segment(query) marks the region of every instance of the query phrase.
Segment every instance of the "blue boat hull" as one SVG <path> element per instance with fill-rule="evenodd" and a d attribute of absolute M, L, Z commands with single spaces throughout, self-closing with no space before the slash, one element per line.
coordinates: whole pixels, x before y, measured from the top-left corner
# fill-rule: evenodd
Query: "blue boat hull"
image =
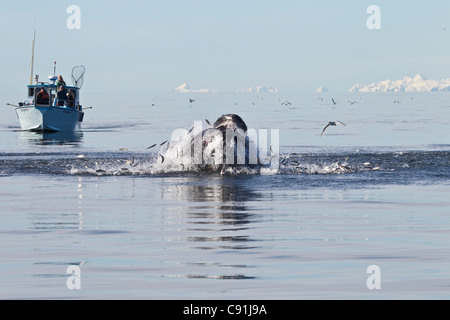
<path fill-rule="evenodd" d="M 64 107 L 49 107 L 24 106 L 16 108 L 16 113 L 19 119 L 22 130 L 35 131 L 48 131 L 59 132 L 74 131 L 80 129 L 80 124 L 83 119 L 84 113 L 78 110 Z"/>

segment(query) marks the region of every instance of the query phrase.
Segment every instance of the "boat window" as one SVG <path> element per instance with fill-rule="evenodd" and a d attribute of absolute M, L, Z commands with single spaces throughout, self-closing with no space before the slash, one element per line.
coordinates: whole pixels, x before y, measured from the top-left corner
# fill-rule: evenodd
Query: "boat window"
<path fill-rule="evenodd" d="M 43 105 L 49 105 L 50 100 L 50 96 L 48 90 L 44 87 L 40 87 L 42 88 L 38 88 L 38 90 L 36 93 L 36 104 Z"/>

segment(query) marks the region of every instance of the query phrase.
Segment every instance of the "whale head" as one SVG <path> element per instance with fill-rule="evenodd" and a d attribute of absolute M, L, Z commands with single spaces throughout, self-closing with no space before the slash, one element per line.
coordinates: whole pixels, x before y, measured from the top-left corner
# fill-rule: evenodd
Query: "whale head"
<path fill-rule="evenodd" d="M 235 114 L 227 114 L 220 117 L 219 117 L 213 125 L 213 127 L 220 130 L 224 132 L 227 130 L 231 130 L 242 129 L 244 133 L 247 132 L 247 126 L 240 116 L 239 116 Z"/>

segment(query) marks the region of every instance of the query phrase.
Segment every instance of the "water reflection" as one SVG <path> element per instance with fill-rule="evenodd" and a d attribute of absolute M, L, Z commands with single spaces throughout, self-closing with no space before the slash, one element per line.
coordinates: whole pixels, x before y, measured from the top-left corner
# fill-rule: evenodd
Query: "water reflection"
<path fill-rule="evenodd" d="M 167 179 L 163 185 L 161 192 L 162 199 L 170 201 L 173 205 L 165 207 L 163 215 L 166 219 L 165 223 L 169 228 L 176 227 L 176 239 L 171 239 L 193 244 L 188 250 L 193 250 L 192 257 L 195 261 L 191 262 L 185 257 L 176 263 L 184 266 L 182 273 L 163 275 L 167 277 L 173 277 L 215 279 L 254 279 L 254 276 L 243 274 L 242 270 L 252 268 L 243 261 L 233 261 L 228 259 L 235 259 L 237 253 L 244 253 L 258 248 L 258 240 L 251 235 L 252 224 L 259 221 L 260 217 L 251 203 L 261 197 L 259 193 L 241 184 L 239 179 L 216 177 L 202 177 L 190 178 Z M 231 274 L 224 274 L 226 270 L 230 270 Z M 182 203 L 182 207 L 177 205 Z M 241 271 L 236 273 L 236 269 Z"/>
<path fill-rule="evenodd" d="M 234 228 L 222 230 L 245 230 L 244 226 L 250 223 L 257 218 L 254 211 L 255 209 L 251 208 L 249 203 L 258 199 L 262 196 L 247 187 L 239 184 L 238 180 L 205 177 L 203 178 L 188 178 L 179 180 L 175 183 L 170 182 L 162 187 L 161 194 L 161 198 L 172 201 L 188 203 L 185 212 L 188 221 L 198 227 L 191 230 L 204 230 L 203 225 L 225 225 L 235 226 Z M 174 207 L 169 207 L 165 209 L 172 212 Z"/>
<path fill-rule="evenodd" d="M 28 143 L 34 145 L 77 145 L 81 143 L 83 139 L 83 131 L 63 132 L 38 132 L 24 131 L 20 131 L 20 140 Z"/>
<path fill-rule="evenodd" d="M 54 198 L 48 192 L 48 188 L 36 188 L 34 192 L 39 199 L 41 197 L 47 199 L 47 206 L 44 208 L 38 205 L 28 214 L 30 222 L 30 228 L 36 230 L 48 230 L 75 229 L 82 230 L 84 222 L 83 211 L 83 200 L 84 190 L 83 177 L 79 177 L 74 191 L 77 196 L 77 206 L 75 207 L 68 206 L 67 208 L 63 208 L 59 203 L 52 205 L 52 201 L 59 201 L 58 195 Z"/>

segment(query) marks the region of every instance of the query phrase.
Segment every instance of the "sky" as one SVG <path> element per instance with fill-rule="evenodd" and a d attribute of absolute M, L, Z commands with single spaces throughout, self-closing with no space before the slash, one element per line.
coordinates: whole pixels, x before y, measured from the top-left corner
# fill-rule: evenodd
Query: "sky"
<path fill-rule="evenodd" d="M 186 82 L 192 89 L 205 88 L 229 92 L 260 85 L 276 88 L 281 92 L 314 92 L 321 85 L 334 92 L 345 92 L 356 83 L 367 84 L 387 79 L 400 79 L 420 73 L 430 79 L 450 78 L 450 1 L 366 1 L 358 0 L 336 1 L 196 0 L 171 0 L 85 1 L 79 0 L 63 1 L 17 1 L 2 2 L 0 13 L 1 70 L 0 77 L 0 99 L 9 99 L 11 92 L 22 92 L 29 82 L 33 33 L 36 28 L 34 71 L 42 80 L 53 74 L 53 62 L 57 62 L 56 73 L 61 74 L 69 83 L 72 66 L 82 65 L 86 67 L 84 90 L 102 92 L 168 92 Z M 379 29 L 368 29 L 367 20 L 374 16 L 366 10 L 371 4 L 379 7 Z M 69 29 L 66 21 L 74 16 L 66 11 L 71 4 L 80 8 L 78 28 Z"/>

